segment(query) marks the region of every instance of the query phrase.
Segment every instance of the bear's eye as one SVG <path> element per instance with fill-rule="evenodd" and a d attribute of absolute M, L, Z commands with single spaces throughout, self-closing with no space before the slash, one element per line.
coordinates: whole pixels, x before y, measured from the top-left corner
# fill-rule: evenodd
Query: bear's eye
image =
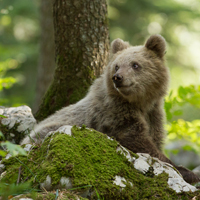
<path fill-rule="evenodd" d="M 119 68 L 117 64 L 115 67 L 115 71 L 117 72 Z"/>
<path fill-rule="evenodd" d="M 133 69 L 138 69 L 139 68 L 139 64 L 137 63 L 133 63 L 132 66 Z"/>

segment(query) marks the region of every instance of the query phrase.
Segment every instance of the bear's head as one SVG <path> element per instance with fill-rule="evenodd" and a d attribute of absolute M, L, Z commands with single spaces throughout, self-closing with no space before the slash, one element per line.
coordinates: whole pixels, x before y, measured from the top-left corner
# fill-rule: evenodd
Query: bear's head
<path fill-rule="evenodd" d="M 122 41 L 124 40 L 118 39 L 114 40 L 111 45 L 111 53 L 112 51 L 111 59 L 107 67 L 106 72 L 107 83 L 108 91 L 110 95 L 117 95 L 122 97 L 126 100 L 130 102 L 142 103 L 151 102 L 158 99 L 166 94 L 168 86 L 169 78 L 168 68 L 165 65 L 164 61 L 164 57 L 166 49 L 166 45 L 165 40 L 162 36 L 158 35 L 152 35 L 146 42 L 144 46 L 130 46 L 129 43 Z"/>

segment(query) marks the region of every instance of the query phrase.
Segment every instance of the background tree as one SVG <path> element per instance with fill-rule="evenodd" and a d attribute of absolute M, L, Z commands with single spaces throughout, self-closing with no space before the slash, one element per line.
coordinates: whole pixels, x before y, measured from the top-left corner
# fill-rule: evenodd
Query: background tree
<path fill-rule="evenodd" d="M 50 85 L 51 81 L 52 81 L 55 68 L 55 44 L 54 37 L 53 16 L 53 0 L 44 0 L 40 1 L 40 25 L 41 29 L 40 44 L 40 50 L 38 67 L 37 74 L 36 90 L 35 95 L 35 100 L 33 106 L 33 112 L 37 111 L 42 101 L 42 98 Z"/>
<path fill-rule="evenodd" d="M 44 98 L 39 110 L 36 114 L 37 121 L 46 117 L 62 107 L 76 102 L 84 96 L 95 77 L 98 77 L 106 64 L 109 44 L 109 39 L 107 15 L 107 7 L 106 0 L 91 1 L 89 0 L 82 1 L 76 0 L 62 1 L 64 0 L 55 0 L 54 7 L 55 44 L 56 48 L 56 67 L 54 79 Z"/>

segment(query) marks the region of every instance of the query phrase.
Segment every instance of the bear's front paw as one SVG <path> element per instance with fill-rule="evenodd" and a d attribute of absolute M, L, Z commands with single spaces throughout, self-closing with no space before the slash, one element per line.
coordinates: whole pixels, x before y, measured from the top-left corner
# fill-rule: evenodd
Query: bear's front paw
<path fill-rule="evenodd" d="M 183 177 L 184 180 L 189 183 L 196 183 L 200 182 L 200 178 L 195 174 L 193 172 L 182 166 L 178 166 L 176 167 Z"/>

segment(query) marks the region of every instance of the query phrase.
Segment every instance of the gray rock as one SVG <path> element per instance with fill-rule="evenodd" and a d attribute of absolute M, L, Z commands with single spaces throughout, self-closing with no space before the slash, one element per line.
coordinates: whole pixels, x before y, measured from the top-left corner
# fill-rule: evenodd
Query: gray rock
<path fill-rule="evenodd" d="M 26 147 L 25 145 L 24 149 L 26 152 L 32 151 L 31 150 L 33 146 L 34 145 L 28 144 L 26 144 Z"/>
<path fill-rule="evenodd" d="M 200 165 L 198 166 L 194 169 L 192 171 L 197 175 L 200 177 Z"/>
<path fill-rule="evenodd" d="M 69 189 L 73 188 L 71 179 L 68 177 L 69 178 L 65 177 L 62 177 L 60 180 L 60 184 L 61 188 Z"/>
<path fill-rule="evenodd" d="M 0 161 L 0 170 L 0 174 L 4 172 L 5 166 L 4 164 L 1 164 L 2 161 Z"/>
<path fill-rule="evenodd" d="M 0 110 L 0 114 L 6 117 L 7 118 L 0 118 L 0 125 L 1 131 L 4 133 L 6 140 L 12 141 L 10 142 L 14 143 L 19 144 L 20 140 L 33 129 L 33 127 L 36 123 L 36 121 L 33 116 L 31 110 L 28 106 L 20 106 L 18 107 L 13 107 L 7 108 L 1 107 Z"/>
<path fill-rule="evenodd" d="M 134 167 L 140 171 L 145 174 L 149 169 L 148 166 L 151 167 L 149 166 L 153 167 L 153 173 L 156 175 L 160 174 L 164 172 L 168 174 L 169 175 L 168 182 L 169 187 L 174 190 L 178 193 L 191 191 L 192 192 L 198 191 L 197 190 L 197 188 L 191 185 L 184 181 L 184 180 L 178 171 L 174 170 L 173 166 L 167 163 L 161 161 L 156 158 L 151 157 L 149 154 L 140 153 L 136 153 L 140 156 L 139 157 L 134 163 Z"/>
<path fill-rule="evenodd" d="M 43 189 L 44 188 L 48 191 L 50 191 L 52 188 L 51 182 L 51 178 L 49 174 L 46 178 L 46 180 L 42 183 L 40 183 L 40 188 Z"/>

